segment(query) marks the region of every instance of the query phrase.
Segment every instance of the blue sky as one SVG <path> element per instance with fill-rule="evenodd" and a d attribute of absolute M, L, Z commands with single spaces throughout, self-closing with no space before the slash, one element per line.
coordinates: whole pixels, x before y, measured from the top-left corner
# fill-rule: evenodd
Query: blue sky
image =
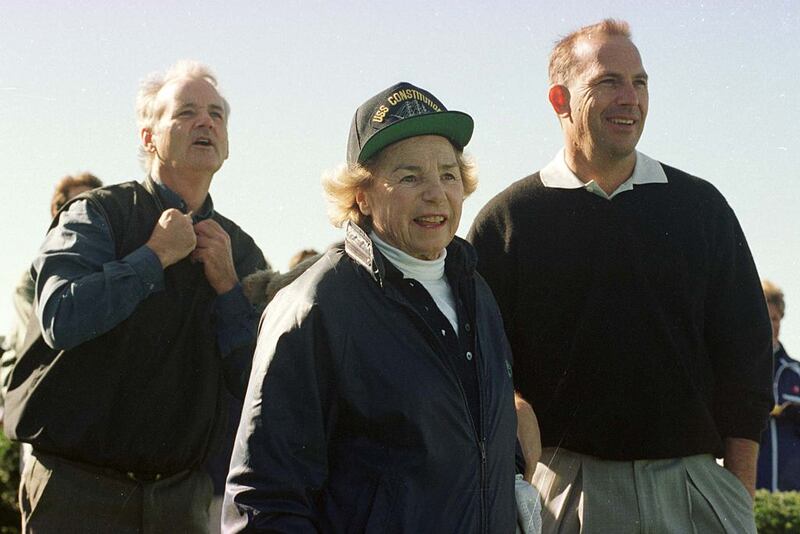
<path fill-rule="evenodd" d="M 561 132 L 547 101 L 546 61 L 552 42 L 570 30 L 609 16 L 628 19 L 650 77 L 650 112 L 639 148 L 653 157 L 711 181 L 722 191 L 740 218 L 761 274 L 784 288 L 788 302 L 783 339 L 790 351 L 800 356 L 800 236 L 796 206 L 800 190 L 800 80 L 800 3 L 795 1 L 741 2 L 668 1 L 643 5 L 642 1 L 546 2 L 394 1 L 168 2 L 6 1 L 0 3 L 0 137 L 4 165 L 0 175 L 7 199 L 0 220 L 6 253 L 0 268 L 0 332 L 11 323 L 11 288 L 34 256 L 48 223 L 48 204 L 54 182 L 64 174 L 90 170 L 108 183 L 140 178 L 133 102 L 138 81 L 151 71 L 164 69 L 180 58 L 194 58 L 210 64 L 233 108 L 230 122 L 231 156 L 211 186 L 217 208 L 251 233 L 274 266 L 283 269 L 294 251 L 310 246 L 322 249 L 339 238 L 339 232 L 328 224 L 319 182 L 322 172 L 343 162 L 349 124 L 358 103 L 401 79 L 432 90 L 450 108 L 469 112 L 476 120 L 476 132 L 468 149 L 478 162 L 481 184 L 466 204 L 459 234 L 464 235 L 479 208 L 506 185 L 544 166 L 561 146 Z"/>

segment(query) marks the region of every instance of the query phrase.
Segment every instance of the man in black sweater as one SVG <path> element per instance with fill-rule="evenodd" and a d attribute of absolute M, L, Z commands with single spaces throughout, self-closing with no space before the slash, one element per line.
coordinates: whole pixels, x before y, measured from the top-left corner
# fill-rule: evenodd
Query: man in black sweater
<path fill-rule="evenodd" d="M 515 385 L 534 407 L 539 418 L 544 451 L 533 480 L 544 500 L 544 532 L 629 532 L 650 531 L 755 532 L 752 507 L 759 436 L 770 409 L 770 325 L 755 266 L 738 221 L 724 198 L 711 184 L 636 152 L 648 108 L 648 78 L 625 22 L 607 20 L 572 33 L 557 44 L 551 56 L 549 98 L 564 131 L 565 147 L 542 171 L 518 181 L 489 202 L 476 219 L 469 236 L 479 253 L 479 269 L 496 294 L 515 357 Z M 724 469 L 713 458 L 723 458 Z"/>

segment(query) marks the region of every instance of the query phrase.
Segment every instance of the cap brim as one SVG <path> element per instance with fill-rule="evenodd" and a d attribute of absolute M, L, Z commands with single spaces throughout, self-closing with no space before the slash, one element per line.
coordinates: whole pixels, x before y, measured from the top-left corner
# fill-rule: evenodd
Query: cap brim
<path fill-rule="evenodd" d="M 364 162 L 389 145 L 407 138 L 423 135 L 439 135 L 447 138 L 457 146 L 463 149 L 471 139 L 474 127 L 474 122 L 471 116 L 465 113 L 457 111 L 445 111 L 406 118 L 384 128 L 372 136 L 359 152 L 358 163 Z"/>

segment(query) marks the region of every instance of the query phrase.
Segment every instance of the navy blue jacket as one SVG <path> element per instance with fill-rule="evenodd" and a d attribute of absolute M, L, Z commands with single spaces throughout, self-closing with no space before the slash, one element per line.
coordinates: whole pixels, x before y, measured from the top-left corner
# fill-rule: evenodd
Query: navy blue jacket
<path fill-rule="evenodd" d="M 447 262 L 462 262 L 462 276 L 469 277 L 475 288 L 475 315 L 481 419 L 479 431 L 472 424 L 465 395 L 449 357 L 429 327 L 393 285 L 385 283 L 383 259 L 360 228 L 349 225 L 345 247 L 332 249 L 291 285 L 280 292 L 265 311 L 228 480 L 223 513 L 225 532 L 360 532 L 513 533 L 515 528 L 514 465 L 516 425 L 511 372 L 511 355 L 496 302 L 482 278 L 475 271 L 476 255 L 470 245 L 457 237 L 448 247 Z"/>
<path fill-rule="evenodd" d="M 790 403 L 778 417 L 770 417 L 768 427 L 763 433 L 759 451 L 756 488 L 763 488 L 772 491 L 800 491 L 800 363 L 790 357 L 782 345 L 774 356 L 773 394 L 776 405 Z"/>

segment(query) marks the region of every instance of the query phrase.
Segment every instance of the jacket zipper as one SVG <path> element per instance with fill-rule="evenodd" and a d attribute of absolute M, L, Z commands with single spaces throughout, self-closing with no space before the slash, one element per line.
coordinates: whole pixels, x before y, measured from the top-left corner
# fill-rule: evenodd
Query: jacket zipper
<path fill-rule="evenodd" d="M 488 533 L 486 506 L 486 478 L 487 456 L 485 442 L 485 438 L 480 438 L 479 445 L 481 456 L 481 473 L 480 506 L 482 532 Z"/>
<path fill-rule="evenodd" d="M 483 380 L 483 353 L 479 345 L 477 322 L 477 301 L 474 278 L 468 282 L 469 290 L 465 291 L 472 304 L 471 309 L 466 303 L 467 312 L 474 327 L 471 333 L 475 355 L 475 368 L 478 393 L 480 424 L 480 428 L 473 424 L 475 430 L 481 457 L 480 474 L 480 515 L 481 531 L 485 534 L 489 533 L 488 523 L 487 490 L 488 481 L 487 468 L 488 463 L 486 445 L 486 434 L 485 430 L 486 420 Z M 466 405 L 466 395 L 462 392 Z"/>
<path fill-rule="evenodd" d="M 411 313 L 424 327 L 439 349 L 439 353 L 444 355 L 445 364 L 455 378 L 461 395 L 465 412 L 475 435 L 480 457 L 480 531 L 488 534 L 488 522 L 486 506 L 487 466 L 487 458 L 485 434 L 483 427 L 485 423 L 484 404 L 480 361 L 476 361 L 476 374 L 478 385 L 478 391 L 480 419 L 480 430 L 476 425 L 469 408 L 467 397 L 458 375 L 453 366 L 448 353 L 442 343 L 424 319 L 413 306 L 408 303 L 404 299 L 387 292 L 387 296 L 399 303 Z M 473 333 L 476 357 L 480 357 L 481 352 L 478 347 L 477 327 Z"/>

